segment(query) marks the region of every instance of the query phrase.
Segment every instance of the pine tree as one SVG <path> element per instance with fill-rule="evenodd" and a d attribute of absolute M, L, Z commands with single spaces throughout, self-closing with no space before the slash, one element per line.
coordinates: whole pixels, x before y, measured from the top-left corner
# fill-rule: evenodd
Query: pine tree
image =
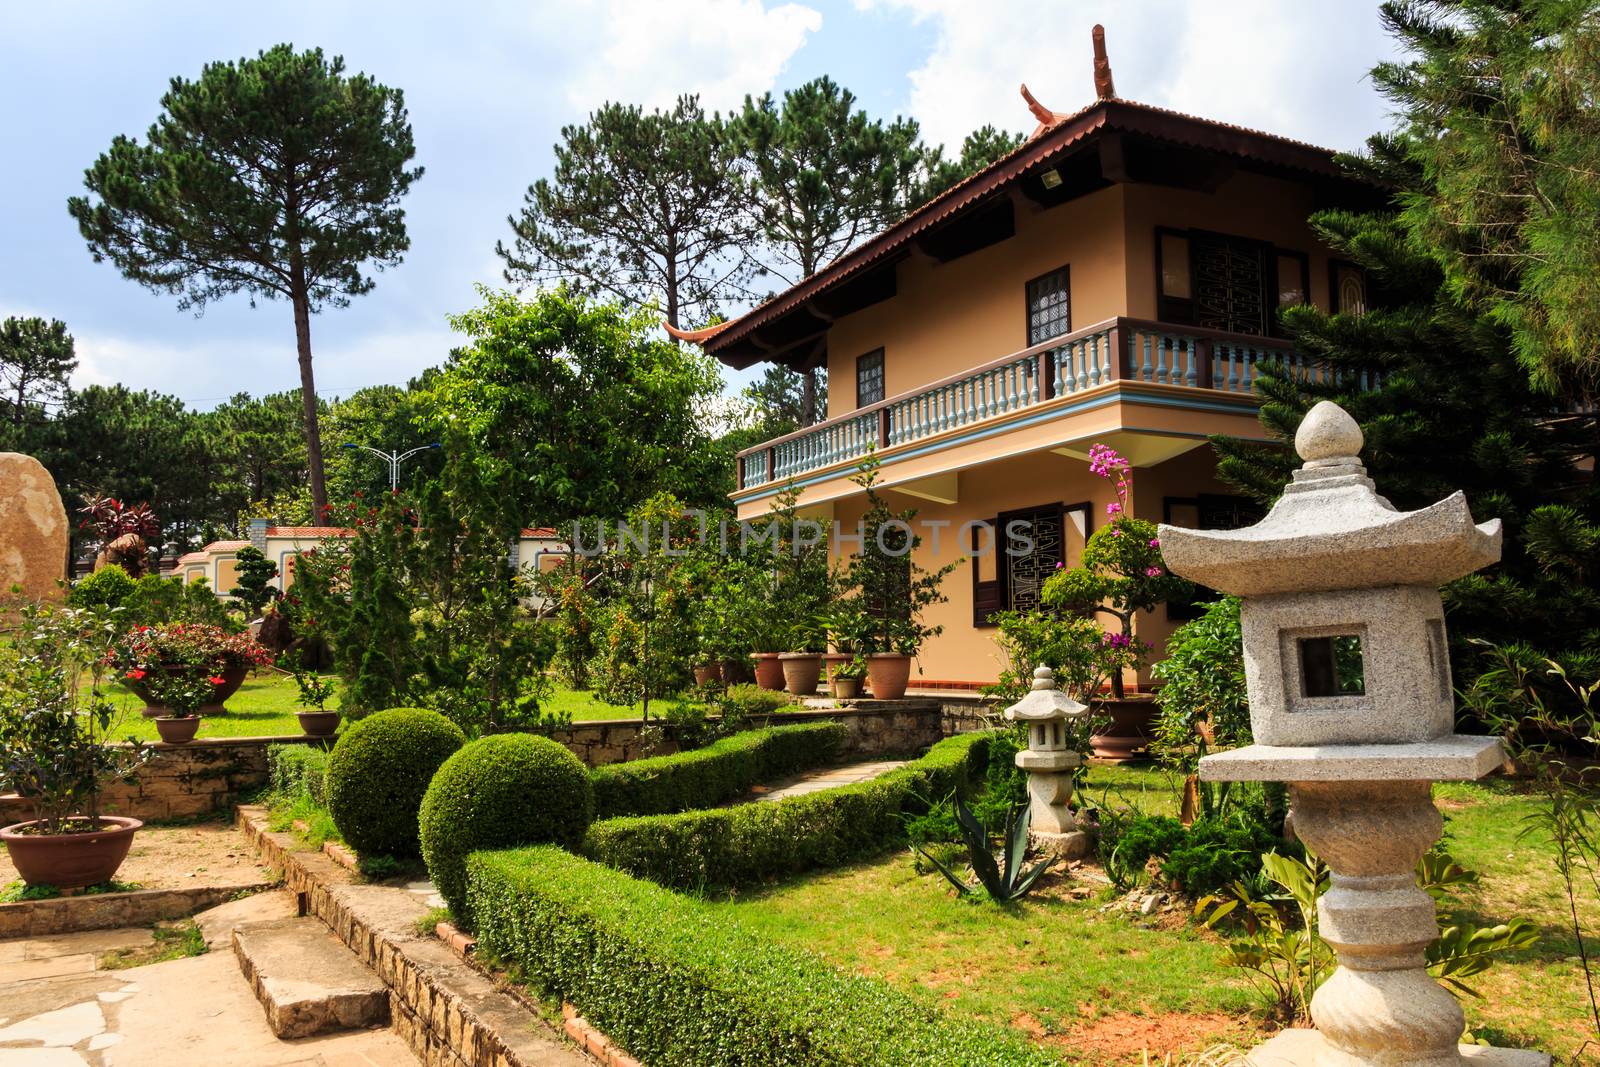
<path fill-rule="evenodd" d="M 10 419 L 14 431 L 20 432 L 30 416 L 48 417 L 48 408 L 63 402 L 68 391 L 68 377 L 77 367 L 73 339 L 61 320 L 13 317 L 0 324 L 0 394 L 11 408 Z"/>
<path fill-rule="evenodd" d="M 959 155 L 954 159 L 944 160 L 941 149 L 934 149 L 929 154 L 926 180 L 919 192 L 919 200 L 924 202 L 942 193 L 961 181 L 996 162 L 1022 145 L 1026 139 L 1023 134 L 1000 130 L 992 125 L 985 125 L 964 138 Z"/>

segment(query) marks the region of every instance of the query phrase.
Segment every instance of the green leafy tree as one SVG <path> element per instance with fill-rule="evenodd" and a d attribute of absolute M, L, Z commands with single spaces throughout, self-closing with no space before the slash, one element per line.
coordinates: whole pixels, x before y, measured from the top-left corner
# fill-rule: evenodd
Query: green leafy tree
<path fill-rule="evenodd" d="M 440 370 L 430 367 L 404 387 L 383 384 L 360 389 L 330 405 L 326 425 L 327 439 L 340 445 L 328 459 L 328 482 L 330 499 L 341 502 L 351 500 L 358 491 L 372 498 L 389 490 L 389 471 L 387 465 L 364 451 L 342 447 L 346 445 L 365 445 L 386 450 L 402 451 L 437 440 L 442 428 L 436 413 L 430 389 Z M 400 486 L 408 488 L 438 477 L 447 462 L 442 450 L 430 450 L 413 455 L 400 468 Z"/>
<path fill-rule="evenodd" d="M 369 270 L 398 265 L 409 245 L 400 200 L 423 170 L 406 166 L 416 154 L 402 93 L 361 74 L 346 75 L 343 57 L 327 58 L 319 48 L 298 53 L 285 43 L 240 61 L 209 63 L 196 81 L 174 78 L 144 144 L 120 135 L 85 173 L 88 196 L 72 197 L 67 205 L 96 260 L 109 259 L 129 278 L 152 289 L 180 295 L 179 307 L 199 307 L 233 292 L 289 301 L 293 308 L 310 487 L 318 511 L 327 505 L 312 358 L 310 316 L 325 306 L 341 307 L 376 284 Z"/>
<path fill-rule="evenodd" d="M 787 92 L 780 103 L 770 93 L 748 98 L 731 128 L 749 164 L 747 194 L 766 241 L 762 267 L 789 284 L 810 276 L 895 219 L 913 202 L 924 158 L 917 122 L 902 117 L 884 124 L 856 106 L 855 95 L 824 75 Z M 819 417 L 818 391 L 819 369 L 803 369 L 800 423 L 808 426 Z"/>
<path fill-rule="evenodd" d="M 941 151 L 936 149 L 930 153 L 927 165 L 927 175 L 920 191 L 920 199 L 924 201 L 932 199 L 972 175 L 988 167 L 1021 146 L 1026 139 L 1022 134 L 1000 130 L 992 125 L 985 125 L 964 138 L 959 155 L 954 159 L 945 159 Z"/>
<path fill-rule="evenodd" d="M 48 409 L 63 402 L 68 390 L 68 378 L 78 365 L 72 338 L 61 320 L 13 317 L 0 324 L 0 391 L 10 407 L 10 420 L 15 430 L 20 431 L 26 419 L 48 417 Z"/>
<path fill-rule="evenodd" d="M 433 402 L 447 426 L 463 431 L 481 458 L 511 477 L 506 489 L 529 525 L 557 525 L 593 515 L 615 518 L 659 491 L 671 493 L 690 505 L 715 505 L 729 465 L 725 453 L 715 446 L 699 413 L 720 391 L 720 377 L 707 356 L 654 337 L 656 322 L 649 313 L 590 300 L 565 287 L 521 299 L 511 293 L 482 290 L 484 306 L 451 319 L 469 342 L 455 351 L 433 387 Z"/>
<path fill-rule="evenodd" d="M 738 191 L 739 150 L 722 119 L 707 115 L 694 95 L 686 95 L 666 112 L 609 102 L 591 114 L 586 124 L 563 126 L 552 178 L 535 181 L 527 190 L 524 209 L 507 219 L 513 231 L 513 244 L 497 243 L 508 283 L 544 286 L 560 283 L 631 304 L 658 302 L 673 326 L 708 321 L 727 297 L 740 294 L 746 265 L 741 247 L 750 225 Z"/>
<path fill-rule="evenodd" d="M 1592 395 L 1600 368 L 1600 105 L 1600 25 L 1593 4 L 1584 0 L 1390 0 L 1381 6 L 1381 18 L 1406 55 L 1401 60 L 1379 64 L 1371 75 L 1400 118 L 1398 131 L 1374 144 L 1378 157 L 1402 160 L 1426 179 L 1402 189 L 1400 201 L 1407 233 L 1442 267 L 1449 294 L 1509 329 L 1515 353 L 1541 385 L 1575 385 Z"/>

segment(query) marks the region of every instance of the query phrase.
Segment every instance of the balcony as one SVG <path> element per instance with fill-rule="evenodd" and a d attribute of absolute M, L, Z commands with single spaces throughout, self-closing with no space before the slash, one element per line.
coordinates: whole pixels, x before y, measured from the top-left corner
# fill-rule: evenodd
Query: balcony
<path fill-rule="evenodd" d="M 941 436 L 963 428 L 1004 421 L 1020 412 L 1082 394 L 1108 391 L 1120 385 L 1156 386 L 1159 393 L 1174 389 L 1198 402 L 1222 392 L 1248 401 L 1261 368 L 1269 364 L 1288 364 L 1296 373 L 1320 381 L 1323 369 L 1303 359 L 1285 340 L 1116 317 L 950 377 L 745 450 L 738 455 L 738 484 L 740 491 L 781 482 L 882 451 Z"/>

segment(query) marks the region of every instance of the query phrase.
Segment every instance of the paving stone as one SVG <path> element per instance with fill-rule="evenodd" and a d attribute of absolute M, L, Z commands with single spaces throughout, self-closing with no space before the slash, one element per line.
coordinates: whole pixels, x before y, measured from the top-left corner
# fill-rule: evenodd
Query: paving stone
<path fill-rule="evenodd" d="M 23 982 L 74 974 L 91 973 L 95 970 L 96 958 L 95 954 L 85 953 L 0 965 L 0 985 Z"/>
<path fill-rule="evenodd" d="M 243 923 L 293 917 L 297 914 L 294 895 L 286 890 L 273 890 L 255 894 L 219 905 L 195 915 L 194 919 L 210 947 L 231 944 L 232 931 Z"/>
<path fill-rule="evenodd" d="M 134 928 L 130 929 L 98 930 L 31 938 L 23 941 L 27 960 L 39 960 L 86 953 L 97 955 L 120 949 L 138 947 L 152 943 L 153 935 L 149 929 Z"/>
<path fill-rule="evenodd" d="M 264 1007 L 269 1027 L 280 1039 L 301 1038 L 327 1032 L 385 1025 L 390 1021 L 388 987 L 315 918 L 292 918 L 242 924 L 233 931 L 233 947 L 243 972 Z"/>
<path fill-rule="evenodd" d="M 67 1047 L 75 1045 L 103 1032 L 106 1028 L 106 1019 L 99 1005 L 91 1000 L 53 1010 L 18 1021 L 0 1030 L 0 1046 L 25 1042 L 42 1044 L 47 1047 Z M 6 1053 L 0 1051 L 0 1063 L 4 1062 Z"/>
<path fill-rule="evenodd" d="M 0 1067 L 86 1067 L 86 1062 L 82 1056 L 70 1049 L 61 1048 L 0 1049 Z"/>

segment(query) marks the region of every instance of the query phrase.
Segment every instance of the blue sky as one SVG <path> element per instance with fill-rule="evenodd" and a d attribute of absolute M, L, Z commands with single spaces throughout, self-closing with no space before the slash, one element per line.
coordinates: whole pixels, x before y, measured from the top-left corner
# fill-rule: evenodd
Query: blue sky
<path fill-rule="evenodd" d="M 558 130 L 608 99 L 663 106 L 682 91 L 699 91 L 709 108 L 732 108 L 747 92 L 778 91 L 826 72 L 855 91 L 870 112 L 912 114 L 931 140 L 957 146 L 965 132 L 986 122 L 1025 131 L 1032 126 L 1016 88 L 1024 80 L 1048 107 L 1072 111 L 1092 98 L 1089 27 L 1104 22 L 1118 91 L 1126 97 L 1347 149 L 1387 123 L 1386 111 L 1364 74 L 1388 50 L 1373 3 L 1345 0 L 1312 4 L 1279 0 L 841 0 L 577 0 L 561 3 L 310 3 L 58 2 L 4 5 L 0 25 L 11 47 L 0 73 L 0 129 L 9 157 L 0 169 L 0 314 L 61 317 L 78 339 L 80 384 L 116 382 L 173 393 L 202 409 L 241 389 L 259 394 L 298 386 L 288 305 L 230 297 L 196 317 L 91 260 L 65 209 L 66 198 L 81 191 L 82 172 L 119 132 L 143 137 L 169 78 L 285 41 L 344 55 L 349 65 L 405 91 L 425 175 L 406 200 L 412 246 L 402 266 L 381 275 L 375 292 L 312 320 L 319 390 L 334 395 L 379 382 L 399 383 L 444 358 L 453 342 L 445 316 L 473 305 L 475 283 L 501 283 L 495 248 L 528 183 L 548 171 Z"/>

